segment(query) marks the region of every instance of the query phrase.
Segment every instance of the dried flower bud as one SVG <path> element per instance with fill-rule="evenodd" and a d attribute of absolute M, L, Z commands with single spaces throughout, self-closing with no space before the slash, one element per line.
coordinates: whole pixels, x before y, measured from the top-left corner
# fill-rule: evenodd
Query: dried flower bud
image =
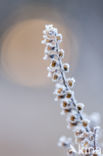
<path fill-rule="evenodd" d="M 58 95 L 58 99 L 64 99 L 65 97 L 65 95 Z"/>
<path fill-rule="evenodd" d="M 59 95 L 64 94 L 65 89 L 63 85 L 57 84 L 56 83 L 56 88 L 54 92 L 54 94 Z"/>
<path fill-rule="evenodd" d="M 53 46 L 50 44 L 48 44 L 47 47 L 47 51 L 50 51 L 55 50 L 55 46 Z"/>
<path fill-rule="evenodd" d="M 46 42 L 46 43 L 50 43 L 54 41 L 52 39 L 48 39 L 47 37 Z"/>
<path fill-rule="evenodd" d="M 72 108 L 71 103 L 72 102 L 66 99 L 65 99 L 63 100 L 62 100 L 61 104 L 61 108 L 66 109 L 66 108 L 71 109 Z"/>
<path fill-rule="evenodd" d="M 89 142 L 87 141 L 85 141 L 84 145 L 85 147 L 89 145 Z"/>
<path fill-rule="evenodd" d="M 64 56 L 64 50 L 62 49 L 61 48 L 58 52 L 60 58 L 63 58 Z"/>
<path fill-rule="evenodd" d="M 63 101 L 62 104 L 64 108 L 67 107 L 68 104 L 67 101 Z"/>
<path fill-rule="evenodd" d="M 64 65 L 63 63 L 63 68 L 65 72 L 68 72 L 69 70 L 69 64 L 65 63 Z"/>
<path fill-rule="evenodd" d="M 73 109 L 72 112 L 68 115 L 66 120 L 68 124 L 69 123 L 75 125 L 79 120 L 78 114 L 77 114 Z"/>
<path fill-rule="evenodd" d="M 77 118 L 73 115 L 71 115 L 70 119 L 73 123 L 76 119 Z"/>
<path fill-rule="evenodd" d="M 65 109 L 64 110 L 65 113 L 70 113 L 71 112 L 71 108 L 67 108 Z"/>
<path fill-rule="evenodd" d="M 59 77 L 60 76 L 56 73 L 53 74 L 53 80 L 52 78 L 53 81 L 57 81 Z"/>
<path fill-rule="evenodd" d="M 66 114 L 71 112 L 72 110 L 72 106 L 70 102 L 65 99 L 63 101 L 62 99 L 61 107 L 63 110 L 62 114 Z"/>
<path fill-rule="evenodd" d="M 57 63 L 57 61 L 53 59 L 51 63 L 51 67 L 56 67 Z"/>
<path fill-rule="evenodd" d="M 72 88 L 73 88 L 75 81 L 75 79 L 73 78 L 69 78 L 67 81 L 69 87 Z"/>
<path fill-rule="evenodd" d="M 80 136 L 83 132 L 80 128 L 79 130 L 76 130 L 75 133 L 76 136 Z"/>
<path fill-rule="evenodd" d="M 72 108 L 63 108 L 60 114 L 62 115 L 66 115 L 72 111 Z"/>
<path fill-rule="evenodd" d="M 78 111 L 82 111 L 84 107 L 84 104 L 80 103 L 78 103 L 77 106 Z"/>
<path fill-rule="evenodd" d="M 57 93 L 60 94 L 62 93 L 63 89 L 64 88 L 58 88 Z"/>
<path fill-rule="evenodd" d="M 66 98 L 70 99 L 72 97 L 73 93 L 72 91 L 68 91 L 66 94 Z"/>
<path fill-rule="evenodd" d="M 82 147 L 82 149 L 81 149 L 83 154 L 87 156 L 91 155 L 90 154 L 90 148 L 86 147 Z"/>
<path fill-rule="evenodd" d="M 89 120 L 86 120 L 86 119 L 82 121 L 82 123 L 83 127 L 87 127 L 89 123 Z"/>

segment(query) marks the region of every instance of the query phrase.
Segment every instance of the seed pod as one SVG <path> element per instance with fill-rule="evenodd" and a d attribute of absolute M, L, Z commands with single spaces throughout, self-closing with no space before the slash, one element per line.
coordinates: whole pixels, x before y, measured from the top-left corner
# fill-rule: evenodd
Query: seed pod
<path fill-rule="evenodd" d="M 83 120 L 82 123 L 83 127 L 87 127 L 89 123 L 89 120 Z"/>
<path fill-rule="evenodd" d="M 78 103 L 76 107 L 77 107 L 78 111 L 82 111 L 84 107 L 84 104 L 80 103 Z"/>
<path fill-rule="evenodd" d="M 70 91 L 69 90 L 66 94 L 66 98 L 70 99 L 72 96 L 72 92 Z"/>
<path fill-rule="evenodd" d="M 69 78 L 67 81 L 69 87 L 72 88 L 73 88 L 75 81 L 75 79 L 73 78 Z"/>
<path fill-rule="evenodd" d="M 64 99 L 65 97 L 65 95 L 58 95 L 58 99 Z"/>
<path fill-rule="evenodd" d="M 63 68 L 65 72 L 68 72 L 69 70 L 69 64 L 65 63 L 64 65 L 63 63 Z"/>
<path fill-rule="evenodd" d="M 54 73 L 53 76 L 53 81 L 57 81 L 59 77 L 60 76 L 56 73 Z"/>
<path fill-rule="evenodd" d="M 61 49 L 57 52 L 59 53 L 59 57 L 62 58 L 64 57 L 64 51 L 65 50 Z"/>
<path fill-rule="evenodd" d="M 60 94 L 63 90 L 63 88 L 58 88 L 57 93 Z"/>
<path fill-rule="evenodd" d="M 57 63 L 57 61 L 56 60 L 52 60 L 51 65 L 51 67 L 56 67 Z"/>

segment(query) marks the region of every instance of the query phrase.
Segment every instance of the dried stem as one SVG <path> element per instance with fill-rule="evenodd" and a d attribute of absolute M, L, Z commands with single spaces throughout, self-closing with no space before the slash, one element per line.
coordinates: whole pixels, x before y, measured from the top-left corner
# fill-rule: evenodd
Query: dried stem
<path fill-rule="evenodd" d="M 84 106 L 83 104 L 79 103 L 75 100 L 74 93 L 72 90 L 75 80 L 72 78 L 67 79 L 65 73 L 68 72 L 69 72 L 69 66 L 67 63 L 63 64 L 62 61 L 62 60 L 64 53 L 63 49 L 59 49 L 61 48 L 59 46 L 62 40 L 62 35 L 58 33 L 58 30 L 51 25 L 46 25 L 45 29 L 46 28 L 43 32 L 43 37 L 44 39 L 42 43 L 46 45 L 44 59 L 50 58 L 51 59 L 51 63 L 49 67 L 48 66 L 49 76 L 53 77 L 52 78 L 52 80 L 57 82 L 60 83 L 56 85 L 56 88 L 55 93 L 57 97 L 56 99 L 59 99 L 61 102 L 61 107 L 64 114 L 66 114 L 68 125 L 71 128 L 73 128 L 73 131 L 75 136 L 76 142 L 79 146 L 79 148 L 80 148 L 78 152 L 75 149 L 71 144 L 71 142 L 69 138 L 63 137 L 60 139 L 59 145 L 61 145 L 67 148 L 67 151 L 68 155 L 72 155 L 75 156 L 79 153 L 79 155 L 88 156 L 99 156 L 97 149 L 98 148 L 100 148 L 97 145 L 97 127 L 92 124 L 92 121 L 88 120 L 84 114 L 83 110 Z M 81 150 L 82 153 L 80 153 Z"/>

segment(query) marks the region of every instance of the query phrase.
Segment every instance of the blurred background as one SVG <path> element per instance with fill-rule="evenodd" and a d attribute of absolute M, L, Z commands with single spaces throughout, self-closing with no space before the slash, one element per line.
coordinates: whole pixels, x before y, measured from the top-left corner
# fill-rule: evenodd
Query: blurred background
<path fill-rule="evenodd" d="M 47 77 L 47 72 L 46 68 L 49 63 L 42 60 L 44 48 L 41 44 L 42 36 L 42 32 L 45 24 L 52 24 L 59 29 L 59 32 L 63 34 L 63 43 L 62 45 L 65 51 L 65 61 L 69 62 L 71 67 L 70 75 L 74 76 L 76 80 L 75 94 L 78 101 L 83 102 L 86 106 L 86 111 L 89 114 L 96 111 L 103 114 L 103 67 L 103 1 L 101 0 L 49 0 L 0 0 L 0 156 L 53 156 L 51 155 L 61 156 L 65 155 L 65 152 L 57 147 L 58 140 L 61 135 L 65 135 L 69 136 L 73 134 L 66 129 L 65 118 L 61 117 L 60 114 L 59 104 L 55 103 L 53 94 L 54 86 L 51 81 Z"/>

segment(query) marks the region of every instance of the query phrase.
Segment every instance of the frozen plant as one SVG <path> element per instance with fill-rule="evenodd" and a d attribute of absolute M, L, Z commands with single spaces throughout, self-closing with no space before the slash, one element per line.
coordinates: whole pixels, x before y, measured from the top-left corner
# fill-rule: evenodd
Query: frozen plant
<path fill-rule="evenodd" d="M 66 78 L 66 73 L 68 73 L 70 67 L 68 63 L 63 63 L 62 61 L 64 57 L 64 50 L 60 48 L 60 44 L 62 41 L 62 36 L 59 32 L 58 34 L 58 29 L 56 28 L 52 25 L 46 25 L 44 30 L 43 33 L 43 39 L 42 44 L 45 44 L 44 56 L 43 60 L 50 59 L 50 64 L 48 68 L 47 67 L 48 73 L 48 77 L 51 77 L 54 83 L 55 82 L 56 84 L 54 93 L 56 96 L 55 100 L 57 101 L 60 100 L 61 114 L 66 116 L 67 126 L 67 128 L 71 128 L 74 134 L 76 147 L 75 148 L 73 144 L 72 146 L 72 139 L 70 138 L 66 138 L 65 136 L 61 137 L 58 144 L 59 146 L 63 146 L 65 147 L 67 151 L 67 155 L 74 156 L 78 155 L 85 156 L 98 156 L 102 155 L 101 152 L 101 147 L 98 143 L 98 138 L 100 133 L 99 131 L 99 127 L 97 126 L 99 117 L 100 116 L 96 113 L 95 113 L 89 117 L 84 113 L 84 104 L 82 103 L 78 103 L 75 98 L 73 87 L 75 83 L 75 79 L 73 77 L 71 78 Z"/>

